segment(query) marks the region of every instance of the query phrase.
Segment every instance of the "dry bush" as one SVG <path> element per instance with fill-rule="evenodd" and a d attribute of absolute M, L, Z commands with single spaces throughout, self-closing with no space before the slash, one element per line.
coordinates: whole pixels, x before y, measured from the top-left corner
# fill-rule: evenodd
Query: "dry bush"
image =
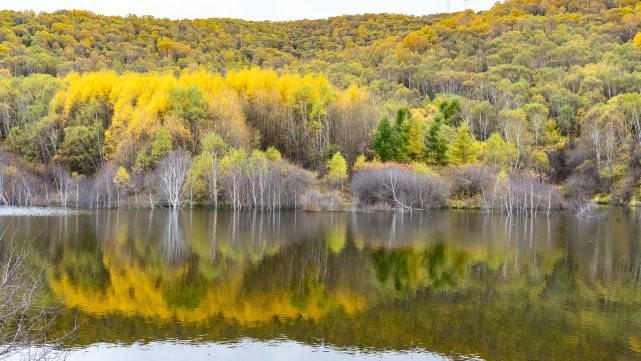
<path fill-rule="evenodd" d="M 483 191 L 491 188 L 495 181 L 495 171 L 487 167 L 476 164 L 468 164 L 460 167 L 450 176 L 450 189 L 452 194 L 464 197 L 471 197 L 483 193 Z"/>
<path fill-rule="evenodd" d="M 401 166 L 391 164 L 380 167 L 367 167 L 359 169 L 354 175 L 351 186 L 352 193 L 357 199 L 360 205 L 372 206 L 378 204 L 386 204 L 394 208 L 406 210 L 438 208 L 443 206 L 448 193 L 448 188 L 442 180 L 429 174 L 416 174 L 409 169 Z"/>
<path fill-rule="evenodd" d="M 342 198 L 339 192 L 335 191 L 330 191 L 332 192 L 322 194 L 316 190 L 310 189 L 303 197 L 302 210 L 307 211 L 339 211 L 343 210 Z"/>

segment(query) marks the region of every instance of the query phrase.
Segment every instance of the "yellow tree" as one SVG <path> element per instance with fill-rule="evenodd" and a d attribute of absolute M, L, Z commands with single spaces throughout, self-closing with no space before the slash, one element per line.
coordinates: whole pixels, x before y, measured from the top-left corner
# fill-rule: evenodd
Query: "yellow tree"
<path fill-rule="evenodd" d="M 505 142 L 499 133 L 493 133 L 483 144 L 481 154 L 483 162 L 487 165 L 502 169 L 509 165 L 509 160 L 515 156 L 516 150 L 514 146 Z"/>
<path fill-rule="evenodd" d="M 331 183 L 336 185 L 340 184 L 342 191 L 342 186 L 347 177 L 347 163 L 343 156 L 342 156 L 340 152 L 336 152 L 332 158 L 327 161 L 328 172 L 326 177 Z"/>
<path fill-rule="evenodd" d="M 354 172 L 365 166 L 367 162 L 365 156 L 361 154 L 356 159 L 355 163 L 354 163 L 352 168 Z"/>
<path fill-rule="evenodd" d="M 549 173 L 552 169 L 549 163 L 548 155 L 542 150 L 535 149 L 530 152 L 527 162 L 529 166 L 535 173 L 541 179 L 545 178 Z"/>
<path fill-rule="evenodd" d="M 424 122 L 413 118 L 414 117 L 410 117 L 403 123 L 402 130 L 404 137 L 405 144 L 403 144 L 403 155 L 411 160 L 416 161 L 422 158 L 426 151 L 424 135 L 426 131 Z"/>
<path fill-rule="evenodd" d="M 403 45 L 413 51 L 421 52 L 425 50 L 429 45 L 427 37 L 420 33 L 409 33 L 403 40 Z"/>
<path fill-rule="evenodd" d="M 477 161 L 480 145 L 470 134 L 469 128 L 465 125 L 462 125 L 457 128 L 455 140 L 448 146 L 447 155 L 451 163 L 456 165 L 460 165 L 469 163 L 473 163 Z"/>
<path fill-rule="evenodd" d="M 275 147 L 271 146 L 267 148 L 265 152 L 265 156 L 268 157 L 266 158 L 272 161 L 279 161 L 281 158 L 281 153 Z"/>
<path fill-rule="evenodd" d="M 641 48 L 641 32 L 639 32 L 634 36 L 633 41 L 634 45 L 638 48 Z"/>
<path fill-rule="evenodd" d="M 116 174 L 113 179 L 113 183 L 117 186 L 118 190 L 117 194 L 118 200 L 118 207 L 120 207 L 120 193 L 127 190 L 130 186 L 130 177 L 126 169 L 121 166 L 118 170 Z"/>

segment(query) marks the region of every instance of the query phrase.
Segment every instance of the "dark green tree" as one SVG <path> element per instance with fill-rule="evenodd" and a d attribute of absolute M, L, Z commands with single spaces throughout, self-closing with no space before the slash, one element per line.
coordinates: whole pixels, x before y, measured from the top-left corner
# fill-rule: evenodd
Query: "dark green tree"
<path fill-rule="evenodd" d="M 396 158 L 397 142 L 395 129 L 391 125 L 388 118 L 384 117 L 379 123 L 379 124 L 375 131 L 374 143 L 375 153 L 379 156 L 382 161 L 391 161 Z"/>
<path fill-rule="evenodd" d="M 450 101 L 443 101 L 439 106 L 439 111 L 441 116 L 445 123 L 453 126 L 457 128 L 461 120 L 461 107 L 460 103 L 457 99 L 453 99 Z"/>
<path fill-rule="evenodd" d="M 430 127 L 428 134 L 426 138 L 427 157 L 432 163 L 440 165 L 447 164 L 448 161 L 446 153 L 448 148 L 448 141 L 439 134 L 442 123 L 438 118 Z"/>
<path fill-rule="evenodd" d="M 557 119 L 557 124 L 563 132 L 563 134 L 568 136 L 571 135 L 575 127 L 575 113 L 573 108 L 569 105 L 565 105 L 560 108 L 560 113 Z"/>
<path fill-rule="evenodd" d="M 102 158 L 100 137 L 102 133 L 102 124 L 99 120 L 88 126 L 69 126 L 64 129 L 64 138 L 54 159 L 67 164 L 70 170 L 89 175 L 95 173 L 102 163 Z"/>
<path fill-rule="evenodd" d="M 395 156 L 393 160 L 400 162 L 404 162 L 409 160 L 409 156 L 407 150 L 407 146 L 410 138 L 409 129 L 406 125 L 407 125 L 407 121 L 411 119 L 411 115 L 409 109 L 404 106 L 397 111 L 395 123 L 394 127 L 395 143 Z"/>

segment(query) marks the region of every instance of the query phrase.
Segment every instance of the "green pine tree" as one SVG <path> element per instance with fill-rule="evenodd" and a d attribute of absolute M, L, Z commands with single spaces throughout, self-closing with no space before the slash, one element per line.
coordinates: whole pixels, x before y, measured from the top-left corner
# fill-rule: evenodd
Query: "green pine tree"
<path fill-rule="evenodd" d="M 448 161 L 446 153 L 448 148 L 448 143 L 446 139 L 439 135 L 440 128 L 442 124 L 440 120 L 435 120 L 433 124 L 430 127 L 428 134 L 425 139 L 426 139 L 427 156 L 429 161 L 434 164 L 441 165 L 447 164 Z"/>
<path fill-rule="evenodd" d="M 396 136 L 395 131 L 392 127 L 387 117 L 384 117 L 379 123 L 378 127 L 375 131 L 374 144 L 375 152 L 380 158 L 383 162 L 395 160 L 396 156 Z"/>

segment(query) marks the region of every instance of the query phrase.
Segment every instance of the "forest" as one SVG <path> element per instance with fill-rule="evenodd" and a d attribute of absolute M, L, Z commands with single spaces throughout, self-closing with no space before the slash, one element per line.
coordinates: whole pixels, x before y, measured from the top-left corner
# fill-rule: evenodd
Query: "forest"
<path fill-rule="evenodd" d="M 210 206 L 237 209 L 265 209 L 300 208 L 309 210 L 361 208 L 413 210 L 447 207 L 500 209 L 509 212 L 572 208 L 582 211 L 591 203 L 633 205 L 641 201 L 641 3 L 629 0 L 507 0 L 486 11 L 414 16 L 383 14 L 348 15 L 321 20 L 258 22 L 229 19 L 168 20 L 144 16 L 113 17 L 73 10 L 50 13 L 0 11 L 0 204 L 101 208 Z"/>

